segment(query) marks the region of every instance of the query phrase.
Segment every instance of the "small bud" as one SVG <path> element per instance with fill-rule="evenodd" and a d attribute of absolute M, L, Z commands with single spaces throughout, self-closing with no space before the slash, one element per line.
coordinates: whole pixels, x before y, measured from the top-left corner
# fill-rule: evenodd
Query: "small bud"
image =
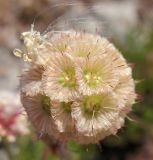
<path fill-rule="evenodd" d="M 21 58 L 23 54 L 23 52 L 19 49 L 14 49 L 13 53 L 16 57 L 20 57 Z"/>

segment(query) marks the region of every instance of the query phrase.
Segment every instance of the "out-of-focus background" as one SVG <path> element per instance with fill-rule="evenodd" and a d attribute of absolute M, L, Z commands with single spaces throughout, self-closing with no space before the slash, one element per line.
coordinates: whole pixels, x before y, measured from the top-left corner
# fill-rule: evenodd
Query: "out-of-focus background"
<path fill-rule="evenodd" d="M 133 68 L 133 76 L 138 82 L 136 89 L 139 96 L 140 94 L 138 102 L 133 107 L 133 112 L 129 116 L 124 127 L 119 132 L 116 136 L 110 136 L 104 140 L 98 145 L 91 145 L 85 146 L 79 145 L 73 142 L 69 142 L 68 147 L 69 154 L 71 154 L 72 160 L 153 160 L 153 0 L 76 0 L 72 1 L 66 0 L 0 0 L 0 160 L 58 160 L 58 157 L 54 153 L 47 158 L 46 154 L 44 151 L 44 145 L 41 141 L 37 140 L 29 125 L 25 121 L 23 115 L 21 117 L 22 110 L 18 95 L 19 91 L 19 76 L 21 72 L 23 64 L 23 61 L 13 55 L 13 48 L 23 48 L 22 42 L 20 39 L 20 33 L 25 31 L 30 30 L 30 25 L 35 21 L 35 28 L 42 33 L 51 30 L 59 30 L 70 29 L 83 30 L 91 32 L 97 32 L 103 36 L 105 36 L 116 45 Z"/>

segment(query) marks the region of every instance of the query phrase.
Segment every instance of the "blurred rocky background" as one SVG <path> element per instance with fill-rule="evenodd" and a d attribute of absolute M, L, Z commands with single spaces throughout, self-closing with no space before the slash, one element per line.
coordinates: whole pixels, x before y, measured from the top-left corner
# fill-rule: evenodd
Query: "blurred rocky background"
<path fill-rule="evenodd" d="M 109 137 L 98 145 L 80 146 L 70 141 L 69 148 L 73 158 L 72 160 L 130 160 L 153 160 L 153 0 L 74 0 L 72 1 L 66 0 L 0 0 L 0 92 L 5 91 L 16 94 L 19 90 L 19 77 L 23 63 L 22 61 L 13 55 L 13 48 L 22 48 L 22 42 L 20 39 L 20 33 L 29 30 L 33 22 L 36 29 L 42 33 L 51 30 L 61 30 L 70 29 L 83 30 L 91 32 L 97 32 L 103 36 L 105 36 L 119 48 L 128 61 L 133 66 L 134 72 L 134 78 L 139 82 L 137 85 L 137 91 L 140 96 L 138 103 L 134 105 L 133 109 L 134 111 L 129 116 L 133 121 L 127 119 L 125 127 L 121 129 L 117 137 Z M 0 144 L 0 160 L 6 160 L 10 159 L 15 160 L 32 160 L 45 159 L 43 151 L 44 145 L 40 142 L 34 140 L 34 136 L 32 135 L 17 137 L 17 142 L 9 144 L 9 151 L 1 141 Z M 56 160 L 59 158 L 54 154 L 49 157 L 50 160 Z"/>

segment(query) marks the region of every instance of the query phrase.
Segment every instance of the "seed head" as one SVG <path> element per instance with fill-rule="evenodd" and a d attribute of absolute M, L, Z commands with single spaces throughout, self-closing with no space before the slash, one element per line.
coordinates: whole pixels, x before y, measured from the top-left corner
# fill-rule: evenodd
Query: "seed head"
<path fill-rule="evenodd" d="M 23 73 L 21 78 L 22 92 L 21 91 L 23 107 L 24 106 L 30 120 L 38 132 L 46 133 L 59 139 L 62 141 L 67 141 L 71 139 L 75 140 L 79 143 L 85 144 L 92 143 L 96 143 L 100 140 L 112 134 L 116 134 L 118 130 L 124 125 L 124 120 L 126 116 L 135 102 L 136 97 L 135 90 L 135 84 L 132 75 L 132 70 L 120 52 L 105 38 L 97 35 L 81 32 L 72 31 L 50 32 L 43 35 L 36 31 L 32 30 L 33 31 L 23 33 L 22 36 L 26 50 L 22 53 L 27 59 L 29 66 L 27 72 Z M 16 49 L 15 51 L 17 55 L 22 52 Z"/>

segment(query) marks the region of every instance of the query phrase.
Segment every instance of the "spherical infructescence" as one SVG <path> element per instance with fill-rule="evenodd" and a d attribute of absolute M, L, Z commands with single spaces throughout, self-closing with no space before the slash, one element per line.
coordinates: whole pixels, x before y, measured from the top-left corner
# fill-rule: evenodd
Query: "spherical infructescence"
<path fill-rule="evenodd" d="M 122 55 L 108 40 L 97 35 L 82 32 L 70 31 L 66 31 L 56 32 L 52 31 L 42 35 L 38 32 L 33 30 L 30 32 L 26 32 L 22 34 L 26 50 L 21 56 L 21 51 L 15 50 L 16 55 L 23 57 L 29 65 L 26 72 L 22 73 L 21 83 L 22 87 L 21 92 L 23 105 L 28 115 L 30 120 L 38 132 L 50 135 L 63 141 L 67 141 L 72 139 L 81 144 L 96 143 L 107 136 L 114 134 L 124 125 L 124 119 L 131 110 L 131 106 L 136 102 L 135 84 L 132 75 L 132 70 Z"/>

